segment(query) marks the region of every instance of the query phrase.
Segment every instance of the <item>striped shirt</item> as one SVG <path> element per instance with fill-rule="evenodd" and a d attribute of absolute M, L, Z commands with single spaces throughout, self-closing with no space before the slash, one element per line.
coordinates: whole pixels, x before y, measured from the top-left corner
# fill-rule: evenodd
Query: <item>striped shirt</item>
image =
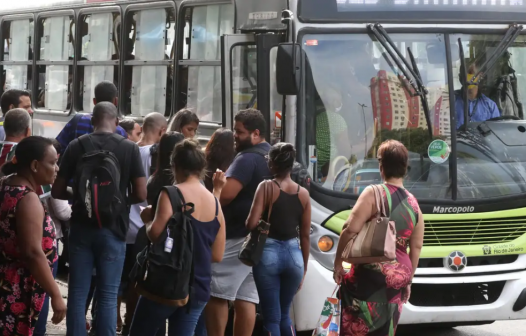
<path fill-rule="evenodd" d="M 92 134 L 94 129 L 91 123 L 92 114 L 76 114 L 65 126 L 56 138 L 56 140 L 60 143 L 61 147 L 61 153 L 58 154 L 63 154 L 70 142 L 85 134 Z M 117 125 L 116 133 L 126 138 L 128 137 L 126 131 L 121 127 Z"/>
<path fill-rule="evenodd" d="M 4 165 L 6 162 L 11 161 L 14 156 L 17 143 L 6 141 L 0 141 L 0 166 Z M 42 199 L 43 199 L 49 196 L 51 191 L 51 185 L 44 185 L 37 191 L 37 195 Z"/>

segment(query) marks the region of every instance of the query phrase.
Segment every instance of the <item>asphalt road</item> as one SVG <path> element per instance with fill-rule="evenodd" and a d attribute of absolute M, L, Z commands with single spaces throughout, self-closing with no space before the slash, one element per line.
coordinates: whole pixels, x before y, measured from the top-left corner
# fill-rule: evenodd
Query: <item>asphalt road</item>
<path fill-rule="evenodd" d="M 526 333 L 526 320 L 522 320 L 518 321 L 509 321 L 497 322 L 487 325 L 472 327 L 464 327 L 445 329 L 424 329 L 422 328 L 409 330 L 402 328 L 399 329 L 397 336 L 524 336 Z M 48 330 L 48 335 L 58 336 L 59 335 L 65 335 L 65 326 L 58 328 L 55 326 L 54 330 Z M 300 336 L 310 336 L 310 333 L 304 333 Z"/>
<path fill-rule="evenodd" d="M 402 327 L 397 334 L 397 336 L 522 336 L 526 335 L 526 320 L 519 320 L 517 321 L 504 321 L 494 322 L 493 324 L 469 327 L 463 327 L 444 329 L 428 329 L 406 330 Z"/>
<path fill-rule="evenodd" d="M 468 327 L 463 327 L 444 329 L 429 329 L 419 328 L 417 329 L 400 326 L 396 336 L 526 336 L 526 320 L 519 320 L 517 321 L 502 321 L 487 325 Z M 65 335 L 65 320 L 61 324 L 57 325 L 48 324 L 48 335 L 58 336 L 59 335 Z M 67 284 L 61 281 L 58 281 L 62 294 L 66 299 L 67 293 Z M 302 333 L 297 336 L 311 336 L 310 333 Z M 124 304 L 121 308 L 121 314 L 124 315 Z M 49 319 L 51 319 L 51 315 L 50 313 Z M 88 318 L 90 318 L 89 313 L 88 314 Z"/>

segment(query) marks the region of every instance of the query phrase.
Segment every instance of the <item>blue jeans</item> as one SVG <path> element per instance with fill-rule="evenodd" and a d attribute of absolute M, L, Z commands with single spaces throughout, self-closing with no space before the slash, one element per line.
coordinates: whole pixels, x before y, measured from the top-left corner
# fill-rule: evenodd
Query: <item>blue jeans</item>
<path fill-rule="evenodd" d="M 195 329 L 195 336 L 207 336 L 206 322 L 205 311 L 203 310 L 199 319 L 197 325 Z"/>
<path fill-rule="evenodd" d="M 287 241 L 283 241 L 267 238 L 267 239 L 260 262 L 253 269 L 253 273 L 260 300 L 260 306 L 263 318 L 264 329 L 272 336 L 278 336 L 283 335 L 294 336 L 295 332 L 289 315 L 292 302 L 295 295 L 303 278 L 304 272 L 304 266 L 303 257 L 297 239 L 292 239 Z"/>
<path fill-rule="evenodd" d="M 49 295 L 46 294 L 44 304 L 41 311 L 34 330 L 34 336 L 43 336 L 46 334 L 47 328 L 47 322 L 49 311 Z M 52 273 L 54 278 L 56 278 L 57 273 L 58 269 L 58 259 L 53 265 Z"/>
<path fill-rule="evenodd" d="M 97 336 L 115 336 L 117 320 L 117 296 L 124 262 L 126 243 L 115 236 L 112 232 L 105 228 L 101 229 L 80 223 L 71 225 L 69 240 L 70 245 L 69 256 L 69 266 L 68 307 L 66 320 L 67 326 L 67 336 L 87 336 L 85 310 L 92 277 L 93 268 L 96 268 L 96 294 L 97 301 L 96 305 L 97 315 L 96 332 Z"/>
<path fill-rule="evenodd" d="M 206 302 L 195 301 L 191 302 L 191 306 L 189 310 L 187 306 L 179 307 L 173 307 L 157 303 L 141 296 L 138 302 L 133 319 L 129 336 L 155 336 L 158 331 L 168 319 L 168 336 L 193 336 L 197 323 L 206 304 Z"/>

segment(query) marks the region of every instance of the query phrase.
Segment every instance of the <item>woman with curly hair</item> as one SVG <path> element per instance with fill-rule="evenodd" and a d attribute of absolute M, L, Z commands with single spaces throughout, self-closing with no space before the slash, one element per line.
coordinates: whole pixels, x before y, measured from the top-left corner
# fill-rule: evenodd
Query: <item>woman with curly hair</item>
<path fill-rule="evenodd" d="M 403 304 L 407 302 L 410 296 L 412 279 L 418 264 L 420 254 L 423 243 L 424 225 L 423 217 L 416 199 L 403 185 L 403 178 L 406 174 L 408 165 L 408 151 L 402 143 L 394 140 L 387 140 L 378 148 L 378 158 L 381 175 L 385 183 L 379 186 L 385 207 L 390 212 L 386 214 L 396 224 L 397 238 L 396 259 L 388 262 L 353 265 L 349 273 L 344 273 L 342 263 L 342 253 L 348 242 L 358 234 L 367 221 L 377 214 L 377 206 L 373 187 L 366 188 L 357 201 L 345 225 L 340 238 L 334 266 L 334 276 L 336 283 L 341 284 L 340 291 L 342 315 L 340 336 L 394 336 L 402 310 Z M 406 252 L 409 246 L 410 252 Z"/>

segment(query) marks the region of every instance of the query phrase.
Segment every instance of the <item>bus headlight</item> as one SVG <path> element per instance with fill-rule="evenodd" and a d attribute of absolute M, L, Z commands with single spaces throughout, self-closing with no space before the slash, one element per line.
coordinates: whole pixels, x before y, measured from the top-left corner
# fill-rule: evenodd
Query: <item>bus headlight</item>
<path fill-rule="evenodd" d="M 323 235 L 325 236 L 321 236 L 318 241 L 318 248 L 323 252 L 327 252 L 331 250 L 333 248 L 334 244 L 333 240 L 329 236 Z"/>

